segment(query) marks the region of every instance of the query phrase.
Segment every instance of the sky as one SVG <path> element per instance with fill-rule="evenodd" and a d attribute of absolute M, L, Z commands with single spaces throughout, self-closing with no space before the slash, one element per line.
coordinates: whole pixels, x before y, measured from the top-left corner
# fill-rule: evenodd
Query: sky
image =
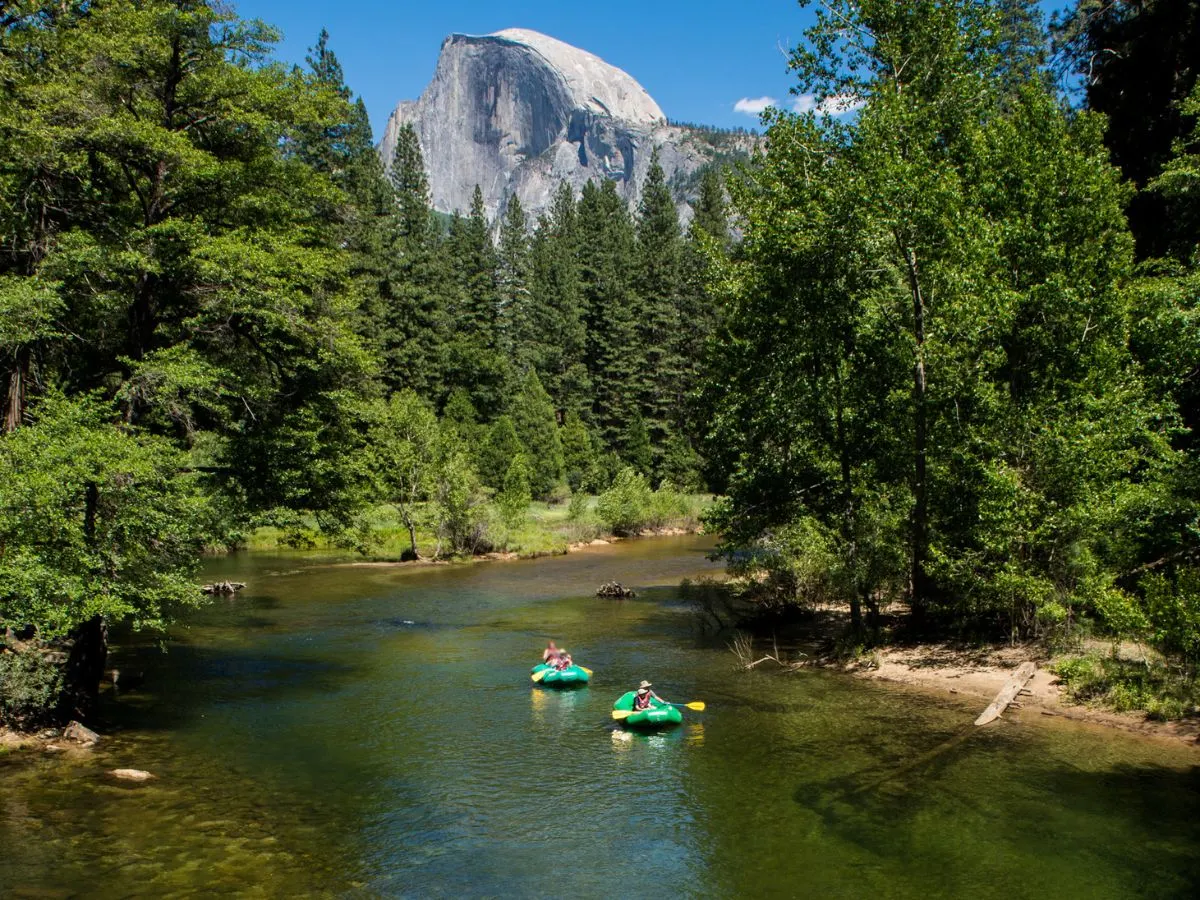
<path fill-rule="evenodd" d="M 275 56 L 288 63 L 301 63 L 323 26 L 330 32 L 330 46 L 342 64 L 348 86 L 365 101 L 377 140 L 392 109 L 400 100 L 417 98 L 432 78 L 442 40 L 451 33 L 484 34 L 515 27 L 536 30 L 590 52 L 635 77 L 672 120 L 726 127 L 757 127 L 759 114 L 767 104 L 808 112 L 812 101 L 790 93 L 797 80 L 787 69 L 787 50 L 798 44 L 815 14 L 792 0 L 641 0 L 635 3 L 583 3 L 576 0 L 530 0 L 521 3 L 492 0 L 304 0 L 232 0 L 241 17 L 261 19 L 284 32 Z M 1062 7 L 1067 0 L 1039 0 L 1044 12 Z"/>
<path fill-rule="evenodd" d="M 233 0 L 241 17 L 261 19 L 284 32 L 275 56 L 286 62 L 301 62 L 323 26 L 330 32 L 330 45 L 342 65 L 349 87 L 364 98 L 377 139 L 397 101 L 418 98 L 432 77 L 442 39 L 452 33 L 484 34 L 512 27 L 533 29 L 581 48 L 628 72 L 649 92 L 670 119 L 711 125 L 756 127 L 763 97 L 774 98 L 778 105 L 790 105 L 789 89 L 796 81 L 787 70 L 786 49 L 796 45 L 813 14 L 792 0 L 685 0 L 642 0 L 638 3 L 531 2 L 488 2 L 484 0 L 428 0 L 416 3 L 399 0 Z"/>

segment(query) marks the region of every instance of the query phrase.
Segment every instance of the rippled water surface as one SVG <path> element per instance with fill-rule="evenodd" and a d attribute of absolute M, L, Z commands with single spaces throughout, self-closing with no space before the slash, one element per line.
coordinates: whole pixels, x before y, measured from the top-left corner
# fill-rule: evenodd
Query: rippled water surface
<path fill-rule="evenodd" d="M 1189 749 L 1021 713 L 980 731 L 968 728 L 979 704 L 948 702 L 818 672 L 735 674 L 723 644 L 700 639 L 674 585 L 709 571 L 702 538 L 636 541 L 549 560 L 403 569 L 331 565 L 309 557 L 250 555 L 213 561 L 206 575 L 246 581 L 245 593 L 204 610 L 160 647 L 126 644 L 116 660 L 125 670 L 144 670 L 145 685 L 105 704 L 101 750 L 84 758 L 0 756 L 0 897 L 230 896 L 593 897 L 1034 898 L 1195 897 L 1200 891 L 1200 755 Z M 668 699 L 709 703 L 675 732 L 647 737 L 612 729 L 611 701 L 645 676 Z M 550 636 L 596 672 L 591 687 L 566 694 L 533 687 L 527 673 Z M 636 601 L 597 600 L 591 592 L 611 578 L 640 589 Z M 113 782 L 102 773 L 117 766 L 149 769 L 157 780 L 133 787 Z"/>

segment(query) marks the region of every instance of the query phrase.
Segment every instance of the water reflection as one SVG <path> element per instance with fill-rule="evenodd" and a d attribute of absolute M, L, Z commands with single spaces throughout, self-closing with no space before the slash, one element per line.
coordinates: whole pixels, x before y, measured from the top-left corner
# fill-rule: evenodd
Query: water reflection
<path fill-rule="evenodd" d="M 1195 896 L 1200 879 L 1200 788 L 1195 752 L 1142 743 L 1123 735 L 1065 731 L 1008 721 L 941 750 L 978 711 L 815 672 L 780 677 L 754 672 L 730 678 L 730 655 L 719 642 L 699 643 L 668 587 L 619 604 L 595 599 L 595 586 L 612 579 L 641 588 L 701 575 L 708 565 L 695 538 L 624 545 L 542 562 L 417 569 L 316 568 L 283 575 L 303 562 L 245 556 L 212 564 L 205 579 L 248 582 L 238 607 L 215 606 L 172 635 L 169 655 L 144 647 L 145 689 L 109 704 L 102 747 L 85 763 L 43 757 L 0 764 L 0 897 L 18 887 L 92 897 L 189 896 L 541 896 L 567 887 L 579 897 L 661 894 L 723 898 L 790 895 L 848 898 Z M 646 735 L 612 722 L 611 702 L 649 671 L 662 672 L 672 695 L 725 700 L 675 729 Z M 585 650 L 597 674 L 591 688 L 560 692 L 531 684 L 528 665 L 548 634 Z M 148 789 L 118 790 L 102 774 L 115 767 L 145 768 L 160 776 Z M 636 880 L 613 880 L 627 869 L 633 838 L 640 863 Z M 265 627 L 248 627 L 250 610 Z M 569 814 L 587 827 L 564 826 Z"/>

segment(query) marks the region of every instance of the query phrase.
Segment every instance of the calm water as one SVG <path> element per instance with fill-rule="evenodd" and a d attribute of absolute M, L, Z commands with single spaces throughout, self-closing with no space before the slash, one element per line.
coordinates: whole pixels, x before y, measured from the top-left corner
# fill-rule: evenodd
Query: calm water
<path fill-rule="evenodd" d="M 249 582 L 241 597 L 214 605 L 159 647 L 126 648 L 117 663 L 146 671 L 146 685 L 106 705 L 103 749 L 89 759 L 0 758 L 0 897 L 215 896 L 607 897 L 1022 898 L 1195 897 L 1200 884 L 1200 752 L 1024 714 L 980 731 L 966 729 L 981 704 L 945 702 L 823 673 L 734 673 L 725 647 L 699 639 L 672 586 L 710 569 L 698 538 L 633 542 L 548 561 L 402 569 L 318 565 L 311 557 L 258 555 L 214 561 L 207 575 Z M 645 676 L 670 700 L 709 702 L 674 733 L 647 737 L 613 730 L 607 713 L 614 698 Z M 547 637 L 555 637 L 596 673 L 591 687 L 565 695 L 534 688 L 527 676 Z M 612 577 L 642 590 L 636 601 L 601 601 L 590 593 Z M 123 786 L 101 774 L 116 766 L 145 768 L 159 777 L 147 785 Z"/>

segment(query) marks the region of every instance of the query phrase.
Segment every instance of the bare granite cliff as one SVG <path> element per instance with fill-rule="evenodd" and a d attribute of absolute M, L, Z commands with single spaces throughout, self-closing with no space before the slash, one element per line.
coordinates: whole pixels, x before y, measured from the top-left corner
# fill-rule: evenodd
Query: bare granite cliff
<path fill-rule="evenodd" d="M 546 208 L 561 180 L 579 189 L 589 179 L 612 179 L 632 207 L 636 203 L 655 148 L 686 219 L 698 171 L 708 162 L 747 152 L 755 138 L 671 125 L 655 101 L 630 75 L 589 53 L 539 33 L 522 29 L 508 29 L 485 36 L 453 34 L 443 42 L 434 77 L 418 101 L 402 101 L 391 114 L 379 149 L 385 164 L 390 164 L 399 127 L 410 122 L 417 132 L 429 173 L 433 205 L 439 212 L 467 211 L 475 185 L 480 184 L 489 217 L 494 219 L 513 193 L 533 217 Z"/>

